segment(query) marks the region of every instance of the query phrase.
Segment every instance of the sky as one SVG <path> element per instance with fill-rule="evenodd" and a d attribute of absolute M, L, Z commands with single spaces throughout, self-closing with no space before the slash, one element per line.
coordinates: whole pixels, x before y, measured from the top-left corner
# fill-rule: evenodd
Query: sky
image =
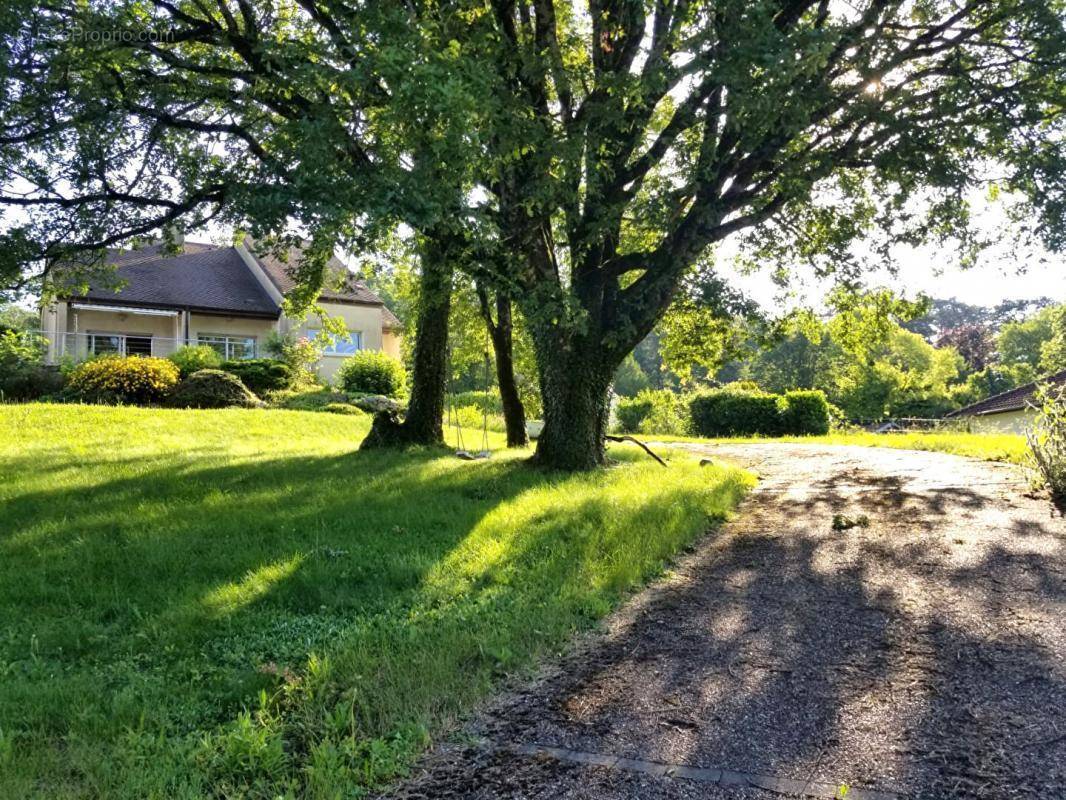
<path fill-rule="evenodd" d="M 896 253 L 896 275 L 886 269 L 867 274 L 866 283 L 870 287 L 883 286 L 912 299 L 920 292 L 934 298 L 952 298 L 975 305 L 991 306 L 1007 299 L 1028 299 L 1046 296 L 1058 302 L 1066 302 L 1066 257 L 1049 256 L 1044 264 L 1034 257 L 1020 263 L 993 253 L 985 256 L 973 267 L 962 269 L 953 253 L 910 250 Z M 818 309 L 832 285 L 831 281 L 820 282 L 801 275 L 794 278 L 789 290 L 791 297 L 780 298 L 781 290 L 771 280 L 767 271 L 746 275 L 728 271 L 732 282 L 768 311 L 783 307 L 809 306 Z"/>
<path fill-rule="evenodd" d="M 1000 241 L 980 253 L 972 266 L 962 267 L 959 253 L 952 247 L 925 246 L 919 248 L 897 245 L 891 249 L 894 269 L 882 269 L 863 275 L 867 287 L 886 287 L 911 300 L 921 293 L 940 300 L 952 298 L 975 305 L 993 306 L 1005 300 L 1048 297 L 1057 302 L 1066 302 L 1066 253 L 1056 255 L 1038 247 L 1011 244 L 1017 233 L 1010 219 L 1010 211 L 1018 200 L 1003 193 L 994 200 L 976 190 L 966 197 L 972 221 L 988 238 Z M 734 284 L 769 311 L 782 307 L 805 306 L 821 310 L 821 302 L 832 287 L 832 281 L 816 281 L 810 273 L 794 275 L 784 299 L 766 271 L 745 275 L 730 271 Z M 719 265 L 730 260 L 735 250 L 728 241 L 720 254 Z M 860 241 L 852 246 L 859 256 L 868 252 Z"/>

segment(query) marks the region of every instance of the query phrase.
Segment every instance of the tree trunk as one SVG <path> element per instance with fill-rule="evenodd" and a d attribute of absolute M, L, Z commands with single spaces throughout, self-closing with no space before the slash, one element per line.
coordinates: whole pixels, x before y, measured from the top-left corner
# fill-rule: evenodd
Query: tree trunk
<path fill-rule="evenodd" d="M 607 431 L 609 410 L 608 395 L 614 364 L 607 365 L 601 354 L 577 349 L 567 354 L 567 348 L 559 347 L 545 357 L 538 357 L 545 426 L 538 439 L 533 462 L 540 466 L 564 470 L 589 470 L 606 465 L 605 435 Z"/>
<path fill-rule="evenodd" d="M 496 318 L 494 322 L 489 304 L 487 291 L 479 285 L 478 294 L 482 312 L 493 347 L 495 356 L 497 378 L 500 391 L 508 447 L 522 447 L 528 444 L 528 438 L 524 406 L 521 401 L 514 372 L 512 305 L 510 298 L 500 292 L 496 292 L 495 302 L 496 308 Z"/>
<path fill-rule="evenodd" d="M 360 447 L 368 449 L 391 446 L 417 445 L 444 445 L 443 422 L 447 381 L 447 342 L 454 266 L 448 252 L 447 240 L 442 236 L 427 235 L 423 237 L 421 248 L 421 270 L 411 395 L 403 422 L 386 413 L 376 415 L 369 433 Z"/>

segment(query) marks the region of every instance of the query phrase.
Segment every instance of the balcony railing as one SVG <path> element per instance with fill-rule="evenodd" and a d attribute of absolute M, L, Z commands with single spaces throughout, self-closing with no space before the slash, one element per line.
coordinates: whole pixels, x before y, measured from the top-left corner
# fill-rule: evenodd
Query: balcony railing
<path fill-rule="evenodd" d="M 47 357 L 50 362 L 55 363 L 66 360 L 77 362 L 101 355 L 146 356 L 166 357 L 185 345 L 205 344 L 216 349 L 224 359 L 245 359 L 258 357 L 258 342 L 253 338 L 238 337 L 211 337 L 207 340 L 162 337 L 146 334 L 65 333 L 53 336 L 43 332 L 36 332 L 47 344 Z"/>

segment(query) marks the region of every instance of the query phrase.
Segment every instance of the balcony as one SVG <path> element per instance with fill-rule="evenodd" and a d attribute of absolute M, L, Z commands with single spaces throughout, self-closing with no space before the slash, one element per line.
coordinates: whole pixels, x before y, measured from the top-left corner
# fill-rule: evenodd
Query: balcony
<path fill-rule="evenodd" d="M 227 336 L 214 336 L 191 339 L 167 338 L 146 334 L 65 333 L 55 336 L 42 332 L 35 332 L 47 345 L 47 357 L 50 364 L 67 360 L 77 362 L 103 355 L 167 357 L 183 346 L 200 344 L 212 347 L 226 360 L 258 358 L 259 353 L 258 341 L 253 337 Z"/>

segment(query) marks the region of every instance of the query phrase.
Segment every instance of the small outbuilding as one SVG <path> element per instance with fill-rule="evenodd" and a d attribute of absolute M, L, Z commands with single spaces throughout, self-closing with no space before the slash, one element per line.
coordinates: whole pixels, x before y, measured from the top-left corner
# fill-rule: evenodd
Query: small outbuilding
<path fill-rule="evenodd" d="M 1066 385 L 1066 369 L 1041 379 L 993 396 L 945 415 L 946 419 L 965 420 L 973 432 L 988 433 L 1023 434 L 1032 427 L 1036 417 L 1035 401 L 1034 397 L 1038 384 Z"/>

